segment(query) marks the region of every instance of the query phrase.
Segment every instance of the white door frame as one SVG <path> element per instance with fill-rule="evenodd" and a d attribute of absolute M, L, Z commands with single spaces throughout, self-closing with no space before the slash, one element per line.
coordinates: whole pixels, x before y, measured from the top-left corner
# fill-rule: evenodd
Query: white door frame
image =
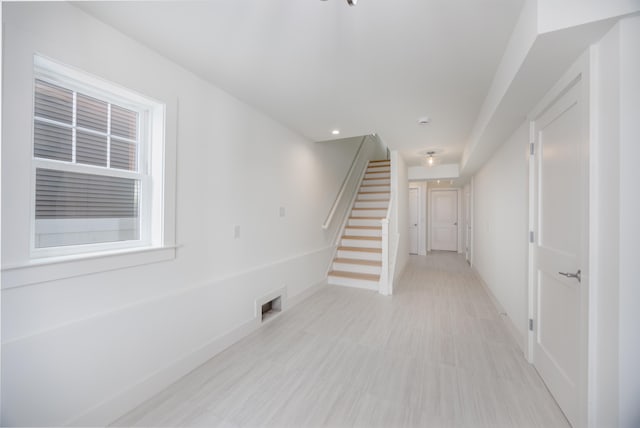
<path fill-rule="evenodd" d="M 460 219 L 461 209 L 461 197 L 459 188 L 454 188 L 449 187 L 445 188 L 428 188 L 427 220 L 427 229 L 428 234 L 427 245 L 427 251 L 432 251 L 432 247 L 431 243 L 432 239 L 432 217 L 431 213 L 432 207 L 432 191 L 455 191 L 457 196 L 457 214 L 458 218 L 457 231 L 457 248 L 456 252 L 460 254 L 461 230 L 461 223 Z"/>
<path fill-rule="evenodd" d="M 585 111 L 583 135 L 587 140 L 591 138 L 589 126 L 590 86 L 589 50 L 563 75 L 563 76 L 542 99 L 529 115 L 530 127 L 529 143 L 535 145 L 536 139 L 534 128 L 535 120 L 544 114 L 549 107 L 571 87 L 577 79 L 581 79 L 582 101 L 586 107 Z M 529 323 L 535 323 L 534 318 L 535 286 L 535 243 L 538 235 L 537 224 L 537 210 L 536 159 L 535 155 L 530 155 L 529 160 L 529 230 L 533 237 L 529 242 L 528 253 L 528 313 Z M 583 244 L 583 260 L 581 260 L 582 280 L 581 286 L 589 287 L 587 293 L 582 294 L 587 297 L 580 302 L 582 314 L 586 319 L 581 332 L 581 340 L 582 344 L 588 344 L 594 336 L 592 322 L 589 312 L 589 306 L 593 305 L 595 296 L 593 288 L 590 284 L 588 256 L 589 252 L 588 238 Z M 579 404 L 579 426 L 587 426 L 587 414 L 589 391 L 589 379 L 590 365 L 595 362 L 589 360 L 590 346 L 585 345 L 580 357 L 580 372 L 579 389 L 580 393 Z M 527 358 L 529 362 L 533 364 L 535 333 L 528 325 Z M 588 150 L 585 150 L 585 156 L 582 160 L 588 182 L 589 171 L 589 161 Z M 589 236 L 589 221 L 587 212 L 584 227 L 585 237 Z M 588 183 L 585 187 L 585 201 L 589 200 Z M 585 141 L 585 146 L 590 147 L 590 141 Z"/>
<path fill-rule="evenodd" d="M 419 204 L 418 209 L 419 213 L 418 232 L 418 255 L 426 256 L 427 248 L 427 212 L 428 208 L 426 203 L 428 199 L 427 194 L 427 189 L 428 183 L 425 181 L 413 181 L 409 183 L 409 188 L 415 188 L 419 189 Z"/>
<path fill-rule="evenodd" d="M 420 255 L 421 239 L 421 211 L 421 191 L 420 187 L 410 186 L 409 189 L 409 208 L 411 208 L 410 199 L 411 201 L 411 192 L 415 190 L 416 198 L 416 211 L 417 209 L 416 218 L 417 223 L 415 229 L 416 237 L 417 241 L 416 246 L 416 252 L 411 254 Z M 411 213 L 409 213 L 409 218 L 411 217 Z M 413 238 L 409 237 L 409 241 Z"/>

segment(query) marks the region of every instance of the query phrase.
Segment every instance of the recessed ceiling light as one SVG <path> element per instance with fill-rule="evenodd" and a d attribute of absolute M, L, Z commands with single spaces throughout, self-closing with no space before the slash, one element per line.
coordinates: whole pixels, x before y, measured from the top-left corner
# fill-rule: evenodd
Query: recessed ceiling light
<path fill-rule="evenodd" d="M 340 130 L 336 129 L 335 129 L 330 132 L 334 135 L 338 135 L 340 134 Z"/>
<path fill-rule="evenodd" d="M 357 0 L 347 0 L 347 3 L 351 6 L 355 6 L 357 4 Z"/>
<path fill-rule="evenodd" d="M 423 117 L 418 119 L 418 124 L 421 125 L 425 125 L 430 123 L 431 119 L 430 117 Z"/>

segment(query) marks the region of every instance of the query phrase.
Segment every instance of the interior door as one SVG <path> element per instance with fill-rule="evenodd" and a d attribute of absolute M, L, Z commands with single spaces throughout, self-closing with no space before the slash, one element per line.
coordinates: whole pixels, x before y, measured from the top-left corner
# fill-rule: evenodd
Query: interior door
<path fill-rule="evenodd" d="M 418 254 L 419 238 L 419 230 L 418 226 L 419 212 L 419 188 L 409 188 L 409 236 L 410 254 Z"/>
<path fill-rule="evenodd" d="M 582 85 L 586 84 L 577 79 L 532 124 L 535 139 L 534 182 L 537 190 L 534 197 L 535 224 L 533 285 L 534 317 L 535 321 L 533 351 L 533 363 L 569 421 L 574 426 L 580 425 L 580 409 L 581 391 L 586 390 L 586 325 L 587 279 L 585 275 L 587 256 L 587 153 L 587 120 L 583 103 Z"/>
<path fill-rule="evenodd" d="M 468 189 L 465 193 L 465 257 L 466 261 L 470 263 L 471 257 L 471 198 L 471 194 Z"/>
<path fill-rule="evenodd" d="M 458 237 L 458 194 L 457 190 L 431 190 L 431 250 L 457 251 Z"/>

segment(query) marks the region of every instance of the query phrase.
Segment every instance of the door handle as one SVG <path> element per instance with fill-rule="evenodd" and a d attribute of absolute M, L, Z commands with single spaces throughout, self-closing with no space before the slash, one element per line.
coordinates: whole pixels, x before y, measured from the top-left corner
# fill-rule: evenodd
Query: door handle
<path fill-rule="evenodd" d="M 576 273 L 560 272 L 558 272 L 559 274 L 564 276 L 568 278 L 573 278 L 577 279 L 580 284 L 581 280 L 581 270 L 579 269 Z"/>

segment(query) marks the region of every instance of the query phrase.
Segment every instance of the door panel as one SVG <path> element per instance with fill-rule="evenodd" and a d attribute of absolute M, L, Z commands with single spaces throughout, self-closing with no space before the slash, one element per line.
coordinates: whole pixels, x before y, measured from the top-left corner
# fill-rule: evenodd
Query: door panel
<path fill-rule="evenodd" d="M 577 279 L 561 276 L 559 272 L 575 273 L 580 269 L 585 270 L 586 266 L 582 266 L 585 252 L 586 194 L 585 190 L 586 180 L 584 163 L 586 146 L 584 135 L 585 121 L 581 93 L 581 81 L 577 79 L 533 124 L 536 151 L 535 168 L 537 193 L 535 198 L 537 239 L 534 245 L 534 317 L 537 323 L 534 330 L 533 363 L 569 421 L 575 427 L 578 423 L 581 380 L 586 345 L 583 338 L 587 327 L 582 308 L 587 288 L 586 279 L 581 284 Z"/>
<path fill-rule="evenodd" d="M 457 190 L 433 190 L 431 193 L 431 249 L 436 250 L 457 251 L 458 236 L 457 233 L 458 212 L 457 207 Z"/>
<path fill-rule="evenodd" d="M 472 230 L 471 225 L 471 194 L 468 190 L 465 195 L 465 209 L 466 213 L 465 218 L 465 258 L 468 263 L 471 259 L 471 234 Z"/>
<path fill-rule="evenodd" d="M 418 237 L 419 230 L 418 226 L 419 212 L 419 195 L 418 193 L 419 189 L 415 188 L 409 188 L 409 236 L 410 254 L 418 254 L 419 236 Z"/>

